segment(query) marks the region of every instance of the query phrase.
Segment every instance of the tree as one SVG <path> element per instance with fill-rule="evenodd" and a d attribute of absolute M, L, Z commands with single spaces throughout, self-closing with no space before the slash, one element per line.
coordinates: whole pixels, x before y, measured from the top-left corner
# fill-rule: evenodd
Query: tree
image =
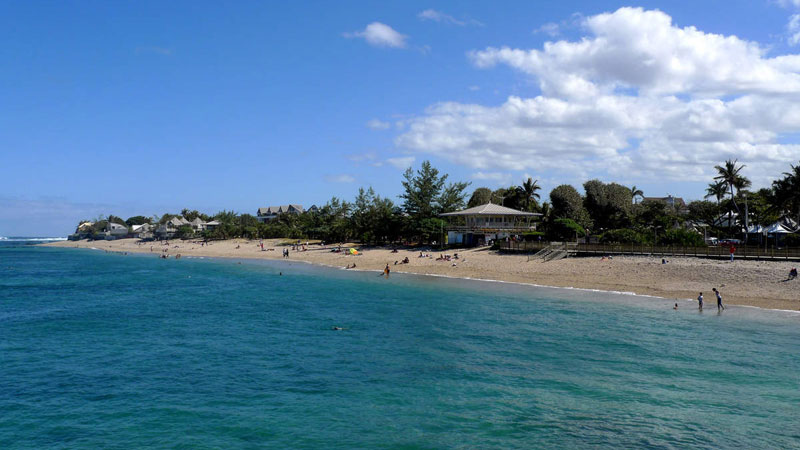
<path fill-rule="evenodd" d="M 718 226 L 720 211 L 719 204 L 705 200 L 703 201 L 692 201 L 687 205 L 689 212 L 688 217 L 691 221 L 704 224 L 708 226 Z"/>
<path fill-rule="evenodd" d="M 551 205 L 551 210 L 550 217 L 554 219 L 565 218 L 571 219 L 584 228 L 591 228 L 592 221 L 583 204 L 583 198 L 574 187 L 567 185 L 560 185 L 552 190 L 550 194 Z"/>
<path fill-rule="evenodd" d="M 800 163 L 796 166 L 790 165 L 790 172 L 783 172 L 784 178 L 773 181 L 774 201 L 774 208 L 781 213 L 788 214 L 794 217 L 800 223 Z"/>
<path fill-rule="evenodd" d="M 140 216 L 135 216 L 128 218 L 124 223 L 130 227 L 131 227 L 135 225 L 140 225 L 144 224 L 151 223 L 151 219 L 147 217 L 139 215 Z"/>
<path fill-rule="evenodd" d="M 443 212 L 449 212 L 463 206 L 466 195 L 464 191 L 469 184 L 464 182 L 452 183 L 446 186 L 447 174 L 440 176 L 438 170 L 432 167 L 429 161 L 424 161 L 416 174 L 410 167 L 406 170 L 402 183 L 404 191 L 400 196 L 404 201 L 402 206 L 404 211 L 408 214 L 411 224 L 411 233 L 424 241 L 423 220 L 434 218 Z"/>
<path fill-rule="evenodd" d="M 458 182 L 456 183 L 451 183 L 444 188 L 437 199 L 438 207 L 438 214 L 456 211 L 464 208 L 466 196 L 465 190 L 469 186 L 470 182 Z"/>
<path fill-rule="evenodd" d="M 492 191 L 488 188 L 484 187 L 480 187 L 475 189 L 468 202 L 467 207 L 473 207 L 482 205 L 486 204 L 490 202 L 492 198 Z"/>
<path fill-rule="evenodd" d="M 511 187 L 497 189 L 493 194 L 494 199 L 501 205 L 513 209 L 522 210 L 525 206 L 525 195 L 523 191 L 519 189 L 519 186 L 509 186 Z"/>
<path fill-rule="evenodd" d="M 524 203 L 525 211 L 531 211 L 531 204 L 536 204 L 536 201 L 540 199 L 538 192 L 542 188 L 538 184 L 538 180 L 533 180 L 529 176 L 523 183 L 522 185 L 517 188 L 520 193 L 524 199 Z"/>
<path fill-rule="evenodd" d="M 718 206 L 726 193 L 726 185 L 724 181 L 718 181 L 716 182 L 710 183 L 706 190 L 706 194 L 704 198 L 708 199 L 712 197 L 716 199 Z"/>
<path fill-rule="evenodd" d="M 630 221 L 629 218 L 632 203 L 631 190 L 623 186 L 616 183 L 612 183 L 606 184 L 598 180 L 591 180 L 584 183 L 584 189 L 586 193 L 584 204 L 592 219 L 596 228 L 603 229 L 611 229 L 622 228 L 628 226 Z"/>
<path fill-rule="evenodd" d="M 740 190 L 748 187 L 752 184 L 747 178 L 740 174 L 740 171 L 746 166 L 744 165 L 737 166 L 736 164 L 738 160 L 726 160 L 723 166 L 717 165 L 715 168 L 719 174 L 713 179 L 723 182 L 726 188 L 729 189 L 732 203 L 737 212 L 740 213 L 735 197 L 734 190 Z M 732 225 L 732 212 L 729 211 L 729 225 Z"/>
<path fill-rule="evenodd" d="M 630 190 L 631 192 L 631 196 L 635 204 L 636 202 L 637 197 L 644 198 L 642 189 L 638 189 L 636 185 L 632 186 Z"/>
<path fill-rule="evenodd" d="M 107 219 L 108 222 L 115 223 L 127 226 L 126 221 L 119 217 L 114 215 L 109 215 Z"/>
<path fill-rule="evenodd" d="M 186 208 L 184 208 L 181 212 L 181 214 L 186 220 L 191 222 L 192 221 L 197 218 L 201 216 L 201 213 L 196 210 L 190 210 Z"/>

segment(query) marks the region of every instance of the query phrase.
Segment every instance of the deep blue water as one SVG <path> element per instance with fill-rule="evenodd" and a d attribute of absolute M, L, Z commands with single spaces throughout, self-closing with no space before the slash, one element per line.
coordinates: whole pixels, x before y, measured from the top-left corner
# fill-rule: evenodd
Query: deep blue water
<path fill-rule="evenodd" d="M 709 310 L 699 315 L 688 302 L 675 312 L 667 301 L 630 296 L 401 275 L 386 280 L 374 274 L 319 268 L 297 263 L 186 259 L 162 261 L 150 255 L 121 255 L 94 251 L 0 245 L 0 448 L 489 448 L 800 448 L 800 318 L 792 314 L 733 307 L 721 314 Z"/>

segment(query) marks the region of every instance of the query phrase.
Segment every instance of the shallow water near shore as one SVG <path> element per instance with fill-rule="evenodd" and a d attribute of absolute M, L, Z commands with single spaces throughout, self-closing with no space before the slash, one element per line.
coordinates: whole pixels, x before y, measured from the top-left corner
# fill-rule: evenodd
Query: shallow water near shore
<path fill-rule="evenodd" d="M 284 262 L 199 259 L 161 260 L 152 255 L 124 255 L 85 250 L 23 247 L 0 248 L 0 441 L 0 448 L 80 447 L 321 448 L 425 447 L 430 448 L 636 448 L 783 448 L 800 446 L 800 315 L 734 306 L 719 315 L 713 307 L 699 314 L 693 302 L 681 302 L 674 312 L 673 301 L 610 293 L 395 274 L 387 280 L 373 272 L 355 272 Z"/>

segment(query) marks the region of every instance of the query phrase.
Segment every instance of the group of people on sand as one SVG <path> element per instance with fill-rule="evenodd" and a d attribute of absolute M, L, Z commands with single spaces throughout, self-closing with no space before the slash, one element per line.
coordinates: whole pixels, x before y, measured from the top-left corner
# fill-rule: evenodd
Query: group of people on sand
<path fill-rule="evenodd" d="M 409 264 L 410 262 L 408 257 L 405 257 L 403 260 L 399 261 L 394 261 L 394 265 L 403 264 Z"/>
<path fill-rule="evenodd" d="M 446 261 L 457 260 L 459 259 L 458 252 L 453 255 L 443 254 L 439 256 L 436 260 L 437 261 Z"/>

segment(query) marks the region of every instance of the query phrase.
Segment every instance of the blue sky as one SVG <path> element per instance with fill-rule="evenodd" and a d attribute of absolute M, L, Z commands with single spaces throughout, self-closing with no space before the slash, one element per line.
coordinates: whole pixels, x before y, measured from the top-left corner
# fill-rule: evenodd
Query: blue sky
<path fill-rule="evenodd" d="M 121 216 L 161 214 L 186 207 L 211 212 L 226 209 L 252 213 L 260 206 L 291 203 L 322 204 L 334 195 L 351 200 L 360 186 L 373 186 L 378 193 L 397 199 L 403 168 L 428 159 L 454 179 L 494 188 L 533 176 L 548 190 L 560 183 L 578 184 L 593 177 L 642 187 L 646 194 L 700 198 L 717 162 L 738 157 L 756 186 L 762 186 L 800 160 L 797 138 L 800 127 L 800 62 L 796 55 L 800 38 L 800 9 L 794 0 L 685 2 L 413 2 L 5 2 L 0 5 L 0 137 L 0 235 L 67 235 L 79 220 L 112 213 Z"/>

